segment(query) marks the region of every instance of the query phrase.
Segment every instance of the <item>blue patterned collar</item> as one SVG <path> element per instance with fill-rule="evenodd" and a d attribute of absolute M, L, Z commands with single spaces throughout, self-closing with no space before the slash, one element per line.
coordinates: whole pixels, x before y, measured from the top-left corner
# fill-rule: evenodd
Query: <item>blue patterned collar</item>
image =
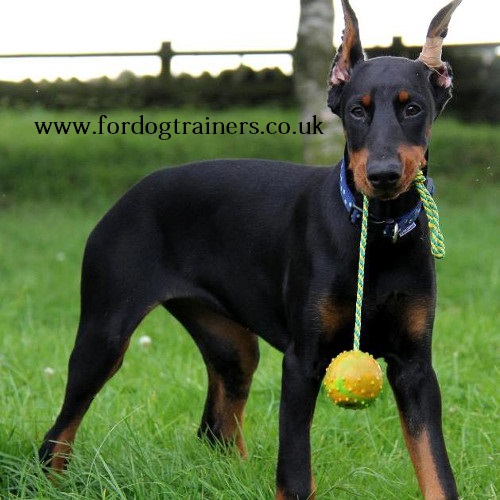
<path fill-rule="evenodd" d="M 402 237 L 411 232 L 416 226 L 416 221 L 419 216 L 422 209 L 422 202 L 419 200 L 415 207 L 408 212 L 395 219 L 382 219 L 371 214 L 369 216 L 369 221 L 379 226 L 382 230 L 383 236 L 391 238 L 394 242 L 400 237 Z M 362 209 L 356 205 L 355 198 L 347 183 L 346 166 L 343 158 L 340 167 L 340 194 L 350 219 L 353 224 L 357 224 L 362 218 Z M 432 196 L 434 187 L 431 179 L 427 177 L 427 187 Z"/>

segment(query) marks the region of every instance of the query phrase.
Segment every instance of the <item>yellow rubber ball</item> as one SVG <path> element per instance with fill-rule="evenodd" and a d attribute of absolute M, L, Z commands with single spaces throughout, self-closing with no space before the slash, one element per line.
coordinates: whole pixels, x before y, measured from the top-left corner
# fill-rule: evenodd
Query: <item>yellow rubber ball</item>
<path fill-rule="evenodd" d="M 326 371 L 324 382 L 328 395 L 336 405 L 350 409 L 362 409 L 367 407 L 372 404 L 382 389 L 383 379 L 381 367 L 371 354 L 357 350 L 345 351 L 332 360 Z"/>

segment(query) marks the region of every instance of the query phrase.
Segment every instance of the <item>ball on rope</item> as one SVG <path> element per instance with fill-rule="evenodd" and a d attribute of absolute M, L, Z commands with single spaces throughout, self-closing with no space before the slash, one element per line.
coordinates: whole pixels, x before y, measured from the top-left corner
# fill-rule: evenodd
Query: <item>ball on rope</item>
<path fill-rule="evenodd" d="M 382 371 L 380 366 L 373 356 L 367 353 L 356 350 L 343 352 L 333 359 L 326 371 L 326 375 L 324 379 L 324 385 L 329 396 L 336 405 L 350 409 L 363 409 L 372 404 L 382 389 Z"/>

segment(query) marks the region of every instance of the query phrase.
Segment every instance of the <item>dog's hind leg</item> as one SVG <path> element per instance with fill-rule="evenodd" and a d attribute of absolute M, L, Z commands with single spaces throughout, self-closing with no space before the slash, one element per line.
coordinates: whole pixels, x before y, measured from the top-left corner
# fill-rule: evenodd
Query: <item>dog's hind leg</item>
<path fill-rule="evenodd" d="M 71 449 L 71 445 L 81 421 L 96 394 L 106 382 L 120 367 L 128 344 L 129 334 L 125 325 L 120 328 L 112 324 L 120 322 L 119 318 L 114 317 L 110 322 L 95 327 L 85 324 L 81 325 L 75 346 L 70 357 L 68 377 L 64 402 L 60 413 L 54 425 L 45 436 L 44 441 L 39 453 L 40 459 L 53 470 L 60 471 L 64 469 Z"/>
<path fill-rule="evenodd" d="M 224 444 L 235 442 L 243 457 L 247 455 L 241 430 L 243 422 L 243 413 L 249 392 L 253 374 L 258 364 L 259 356 L 258 340 L 255 334 L 234 321 L 193 300 L 175 300 L 166 304 L 167 309 L 178 318 L 194 339 L 206 364 L 208 379 L 208 392 L 201 423 L 198 433 L 199 437 L 205 437 L 212 442 Z"/>
<path fill-rule="evenodd" d="M 148 270 L 134 259 L 135 253 L 126 251 L 118 252 L 109 248 L 104 250 L 102 246 L 91 243 L 87 246 L 82 273 L 81 314 L 77 337 L 69 360 L 68 377 L 63 405 L 54 425 L 48 432 L 39 451 L 40 460 L 53 471 L 61 471 L 66 467 L 73 440 L 82 419 L 98 391 L 117 371 L 120 367 L 132 333 L 143 318 L 159 301 L 158 297 L 163 293 L 164 277 L 157 269 Z"/>

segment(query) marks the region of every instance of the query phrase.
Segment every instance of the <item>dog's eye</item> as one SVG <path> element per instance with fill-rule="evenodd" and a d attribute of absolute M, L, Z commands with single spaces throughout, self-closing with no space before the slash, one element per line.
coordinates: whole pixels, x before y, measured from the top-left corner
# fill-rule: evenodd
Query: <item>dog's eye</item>
<path fill-rule="evenodd" d="M 365 118 L 366 114 L 366 113 L 365 109 L 361 106 L 360 105 L 356 105 L 351 109 L 350 113 L 353 117 L 357 119 L 361 119 Z"/>
<path fill-rule="evenodd" d="M 410 104 L 408 105 L 407 105 L 404 111 L 405 118 L 406 117 L 413 117 L 417 115 L 422 111 L 420 107 L 418 105 L 414 104 Z"/>

